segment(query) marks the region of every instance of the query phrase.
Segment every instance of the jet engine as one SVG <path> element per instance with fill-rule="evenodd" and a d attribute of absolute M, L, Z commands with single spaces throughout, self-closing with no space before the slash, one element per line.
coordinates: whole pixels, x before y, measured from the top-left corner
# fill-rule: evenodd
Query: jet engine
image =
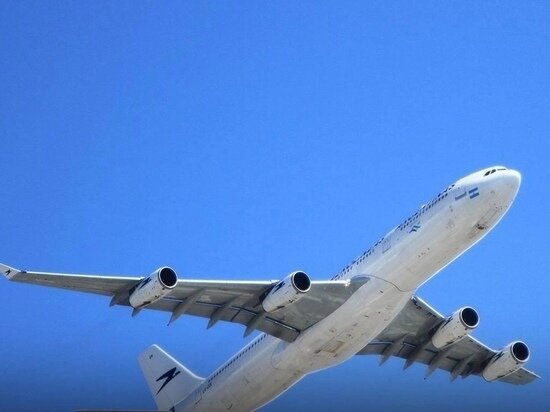
<path fill-rule="evenodd" d="M 311 288 L 311 281 L 308 275 L 300 270 L 292 273 L 275 285 L 269 292 L 262 302 L 262 306 L 265 311 L 269 313 L 285 307 L 301 299 Z"/>
<path fill-rule="evenodd" d="M 483 378 L 488 381 L 493 381 L 499 379 L 512 373 L 519 369 L 528 361 L 530 354 L 528 346 L 524 343 L 520 341 L 512 342 L 491 358 L 488 364 L 485 368 L 482 373 Z"/>
<path fill-rule="evenodd" d="M 455 312 L 441 324 L 432 337 L 431 342 L 438 350 L 448 345 L 458 341 L 470 334 L 479 324 L 479 316 L 476 310 L 470 307 L 464 307 Z"/>
<path fill-rule="evenodd" d="M 130 305 L 134 308 L 140 308 L 156 301 L 167 294 L 176 286 L 178 279 L 176 272 L 169 267 L 163 267 L 158 269 L 149 276 L 145 278 L 134 288 L 129 297 Z"/>

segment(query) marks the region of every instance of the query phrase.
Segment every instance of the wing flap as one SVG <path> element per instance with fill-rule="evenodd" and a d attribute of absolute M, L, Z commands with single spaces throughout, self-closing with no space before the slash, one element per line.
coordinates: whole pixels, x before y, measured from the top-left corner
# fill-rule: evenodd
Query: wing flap
<path fill-rule="evenodd" d="M 260 296 L 276 282 L 242 282 L 236 283 L 246 289 L 243 294 L 233 285 L 226 286 L 228 282 L 205 281 L 197 281 L 198 286 L 192 287 L 192 281 L 179 281 L 175 289 L 167 296 L 147 306 L 148 309 L 160 310 L 175 313 L 180 305 L 184 306 L 186 301 L 198 293 L 197 299 L 185 310 L 185 314 L 212 319 L 215 312 L 231 302 L 224 312 L 220 316 L 217 320 L 241 324 L 248 328 L 257 318 L 257 323 L 253 328 L 289 342 L 294 341 L 301 331 L 306 329 L 319 321 L 335 310 L 349 298 L 367 279 L 362 278 L 351 281 L 328 281 L 312 282 L 311 290 L 304 297 L 294 304 L 271 313 L 264 313 L 260 303 Z M 252 287 L 256 287 L 256 292 L 252 293 Z M 127 301 L 120 304 L 128 305 Z"/>

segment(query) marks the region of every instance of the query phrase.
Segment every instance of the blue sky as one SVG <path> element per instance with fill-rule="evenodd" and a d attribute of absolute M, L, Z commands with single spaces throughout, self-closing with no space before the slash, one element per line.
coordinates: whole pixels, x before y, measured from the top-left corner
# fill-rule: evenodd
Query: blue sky
<path fill-rule="evenodd" d="M 526 339 L 533 353 L 529 366 L 548 379 L 550 367 L 548 312 L 547 241 L 550 80 L 550 7 L 544 2 L 332 2 L 34 2 L 1 2 L 0 7 L 0 85 L 1 231 L 0 261 L 26 269 L 83 273 L 142 275 L 168 263 L 186 278 L 277 279 L 300 267 L 316 279 L 327 279 L 455 179 L 489 165 L 502 164 L 522 171 L 523 185 L 510 213 L 486 239 L 420 289 L 419 294 L 445 314 L 467 304 L 479 309 L 482 324 L 475 335 L 496 349 L 515 339 Z M 132 320 L 128 308 L 108 308 L 108 299 L 0 281 L 1 342 L 0 409 L 57 411 L 78 408 L 153 408 L 154 404 L 138 366 L 136 356 L 152 343 L 158 343 L 200 375 L 206 375 L 245 344 L 241 326 L 219 324 L 207 332 L 207 320 L 185 317 L 167 328 L 167 313 L 143 313 Z M 362 410 L 367 406 L 384 412 L 404 408 L 445 410 L 549 410 L 545 379 L 527 387 L 514 387 L 473 378 L 451 384 L 441 371 L 424 381 L 425 367 L 415 365 L 403 373 L 401 360 L 392 360 L 380 368 L 376 358 L 358 357 L 338 367 L 309 376 L 264 410 Z"/>

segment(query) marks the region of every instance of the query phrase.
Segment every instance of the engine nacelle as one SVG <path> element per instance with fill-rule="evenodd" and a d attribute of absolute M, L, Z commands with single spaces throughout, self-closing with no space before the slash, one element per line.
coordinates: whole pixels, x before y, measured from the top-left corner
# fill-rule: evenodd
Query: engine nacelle
<path fill-rule="evenodd" d="M 512 373 L 519 369 L 528 361 L 530 354 L 528 346 L 524 343 L 520 341 L 516 341 L 509 344 L 493 357 L 485 368 L 482 373 L 483 378 L 488 381 L 493 381 L 499 379 Z"/>
<path fill-rule="evenodd" d="M 438 350 L 450 344 L 457 342 L 471 333 L 479 324 L 479 315 L 472 307 L 464 307 L 453 313 L 437 330 L 432 337 L 431 342 Z"/>
<path fill-rule="evenodd" d="M 176 286 L 178 279 L 176 272 L 172 269 L 168 267 L 163 267 L 158 269 L 149 276 L 145 278 L 134 288 L 129 297 L 130 305 L 134 308 L 140 308 L 156 301 L 167 294 Z"/>
<path fill-rule="evenodd" d="M 305 272 L 297 271 L 292 273 L 274 286 L 269 292 L 262 302 L 262 306 L 265 311 L 269 313 L 285 307 L 301 299 L 311 288 L 311 281 L 309 277 Z"/>

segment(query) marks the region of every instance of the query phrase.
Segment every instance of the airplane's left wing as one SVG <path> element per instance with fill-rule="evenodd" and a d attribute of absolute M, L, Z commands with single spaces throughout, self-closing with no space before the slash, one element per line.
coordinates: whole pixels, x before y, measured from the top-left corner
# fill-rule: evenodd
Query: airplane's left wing
<path fill-rule="evenodd" d="M 208 318 L 210 327 L 220 321 L 239 323 L 246 326 L 245 336 L 256 329 L 289 342 L 293 341 L 301 331 L 311 326 L 330 314 L 348 299 L 368 279 L 359 277 L 348 281 L 311 281 L 311 288 L 301 299 L 287 306 L 269 313 L 262 309 L 261 301 L 272 289 L 281 283 L 277 281 L 230 281 L 178 279 L 168 293 L 154 301 L 143 306 L 143 309 L 151 309 L 171 312 L 170 323 L 185 314 Z M 146 284 L 148 277 L 129 277 L 50 273 L 19 270 L 0 263 L 0 271 L 11 281 L 97 294 L 111 297 L 111 305 L 130 306 L 130 294 Z M 133 315 L 137 314 L 142 308 L 134 309 Z"/>
<path fill-rule="evenodd" d="M 431 338 L 435 330 L 445 322 L 446 318 L 417 296 L 414 296 L 385 330 L 359 352 L 358 355 L 381 355 L 380 365 L 393 356 L 405 359 L 405 369 L 416 362 L 428 365 L 427 376 L 439 369 L 445 370 L 451 374 L 451 379 L 455 379 L 460 376 L 464 378 L 473 375 L 482 375 L 484 368 L 502 352 L 494 350 L 471 336 L 466 337 L 440 349 L 436 348 L 432 343 Z M 520 385 L 529 383 L 537 379 L 538 375 L 522 367 L 513 372 L 496 378 L 503 382 Z"/>

